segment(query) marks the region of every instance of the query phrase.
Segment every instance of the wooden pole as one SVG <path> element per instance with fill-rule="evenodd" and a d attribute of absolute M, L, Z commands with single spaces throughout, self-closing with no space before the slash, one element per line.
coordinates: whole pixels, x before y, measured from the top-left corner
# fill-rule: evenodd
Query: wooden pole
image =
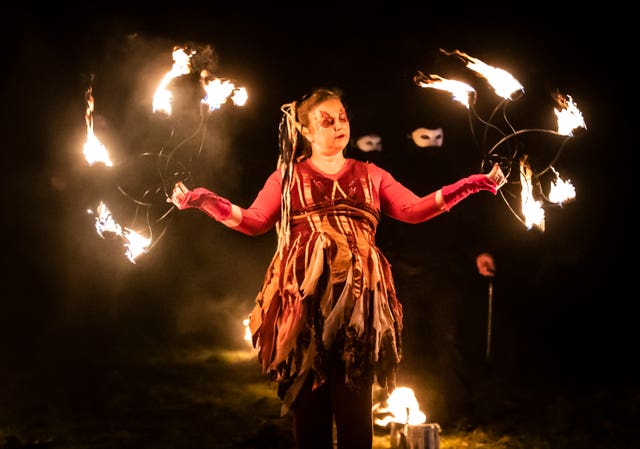
<path fill-rule="evenodd" d="M 486 351 L 486 360 L 488 361 L 490 357 L 491 347 L 492 325 L 492 308 L 493 284 L 492 280 L 489 280 L 488 295 L 488 311 L 487 328 Z"/>

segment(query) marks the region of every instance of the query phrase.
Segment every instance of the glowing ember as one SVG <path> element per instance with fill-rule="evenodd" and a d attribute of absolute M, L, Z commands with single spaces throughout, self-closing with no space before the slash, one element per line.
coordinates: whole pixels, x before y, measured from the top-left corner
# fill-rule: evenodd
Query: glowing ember
<path fill-rule="evenodd" d="M 172 54 L 174 62 L 170 71 L 165 74 L 154 94 L 153 101 L 153 112 L 160 111 L 170 115 L 172 111 L 172 107 L 171 103 L 173 98 L 173 93 L 166 88 L 172 80 L 177 77 L 191 73 L 190 57 L 196 52 L 193 51 L 188 54 L 181 47 L 175 47 Z"/>
<path fill-rule="evenodd" d="M 541 205 L 541 202 L 534 199 L 533 194 L 532 177 L 533 173 L 525 156 L 520 161 L 521 204 L 522 213 L 525 218 L 525 226 L 530 230 L 534 225 L 544 232 L 545 224 L 545 212 Z"/>
<path fill-rule="evenodd" d="M 562 135 L 573 136 L 573 130 L 579 128 L 587 129 L 581 112 L 577 107 L 571 96 L 567 95 L 565 99 L 559 94 L 555 94 L 554 98 L 561 109 L 554 109 L 558 122 L 558 133 Z"/>
<path fill-rule="evenodd" d="M 83 153 L 87 162 L 91 165 L 97 162 L 100 162 L 107 166 L 113 166 L 112 162 L 109 157 L 107 149 L 99 140 L 95 135 L 93 129 L 93 122 L 94 100 L 92 93 L 92 87 L 89 87 L 86 94 L 87 104 L 85 119 L 87 127 L 87 138 L 83 147 Z"/>
<path fill-rule="evenodd" d="M 473 88 L 467 84 L 459 81 L 446 79 L 437 75 L 431 74 L 426 76 L 420 72 L 413 80 L 421 87 L 426 88 L 433 88 L 450 92 L 455 100 L 461 103 L 468 109 L 469 107 L 469 99 L 471 94 L 476 92 Z"/>
<path fill-rule="evenodd" d="M 492 66 L 486 64 L 480 60 L 472 57 L 463 52 L 456 50 L 452 52 L 447 52 L 441 49 L 442 52 L 448 55 L 456 55 L 466 62 L 466 67 L 472 70 L 487 80 L 496 93 L 496 94 L 505 99 L 509 99 L 515 92 L 524 91 L 524 88 L 517 79 L 505 70 Z"/>
<path fill-rule="evenodd" d="M 375 418 L 375 424 L 383 427 L 392 422 L 404 424 L 415 425 L 425 423 L 427 418 L 425 414 L 420 410 L 418 402 L 412 389 L 407 387 L 399 387 L 394 390 L 386 401 L 387 405 L 386 407 L 378 403 L 373 406 L 373 411 L 377 414 L 386 414 L 385 418 Z"/>

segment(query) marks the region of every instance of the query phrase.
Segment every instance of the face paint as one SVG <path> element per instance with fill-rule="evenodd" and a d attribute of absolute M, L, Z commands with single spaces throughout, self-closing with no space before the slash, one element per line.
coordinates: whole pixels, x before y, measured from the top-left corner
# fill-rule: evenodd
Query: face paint
<path fill-rule="evenodd" d="M 368 134 L 357 138 L 356 145 L 361 151 L 365 152 L 378 151 L 382 151 L 382 146 L 381 137 L 376 134 Z"/>
<path fill-rule="evenodd" d="M 336 117 L 334 117 L 326 111 L 318 110 L 314 115 L 313 120 L 315 125 L 317 129 L 324 129 L 329 128 L 335 126 L 336 120 L 341 123 L 344 124 L 348 123 L 348 119 L 345 110 L 341 109 Z"/>
<path fill-rule="evenodd" d="M 442 128 L 434 129 L 421 128 L 416 129 L 411 133 L 411 137 L 413 141 L 417 146 L 422 148 L 431 147 L 441 147 L 443 143 L 443 132 Z"/>

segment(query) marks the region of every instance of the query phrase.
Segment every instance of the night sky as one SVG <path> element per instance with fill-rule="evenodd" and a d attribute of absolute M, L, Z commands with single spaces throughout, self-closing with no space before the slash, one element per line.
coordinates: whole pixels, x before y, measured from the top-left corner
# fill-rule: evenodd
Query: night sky
<path fill-rule="evenodd" d="M 627 234 L 626 171 L 631 119 L 621 104 L 618 78 L 627 73 L 618 37 L 593 33 L 593 20 L 543 16 L 526 24 L 512 18 L 436 17 L 406 11 L 395 16 L 383 9 L 345 14 L 335 4 L 321 4 L 323 10 L 336 7 L 335 15 L 307 23 L 305 16 L 220 14 L 212 7 L 198 11 L 162 9 L 151 18 L 141 11 L 85 13 L 85 20 L 57 14 L 18 13 L 8 20 L 2 85 L 4 200 L 3 217 L 4 291 L 0 305 L 0 379 L 4 385 L 27 377 L 36 380 L 54 365 L 57 374 L 73 376 L 79 366 L 94 363 L 122 363 L 135 358 L 242 345 L 242 320 L 249 312 L 276 244 L 274 232 L 251 238 L 228 229 L 197 211 L 169 211 L 162 189 L 176 180 L 158 173 L 158 152 L 175 150 L 191 174 L 190 187 L 205 186 L 246 208 L 276 165 L 280 107 L 318 86 L 341 87 L 350 113 L 353 138 L 372 132 L 382 135 L 383 151 L 377 161 L 418 194 L 425 194 L 480 169 L 482 154 L 471 134 L 468 111 L 445 93 L 418 87 L 412 80 L 417 71 L 462 79 L 478 88 L 477 111 L 486 120 L 498 98 L 457 59 L 438 51 L 456 49 L 509 72 L 525 86 L 525 94 L 505 110 L 515 128 L 554 128 L 552 91 L 572 95 L 588 126 L 563 144 L 563 137 L 536 135 L 519 143 L 541 167 L 562 150 L 554 167 L 576 186 L 576 200 L 546 209 L 546 230 L 526 229 L 500 196 L 480 193 L 430 222 L 408 226 L 383 217 L 377 240 L 393 266 L 406 317 L 405 348 L 409 364 L 446 366 L 451 347 L 480 364 L 484 356 L 488 281 L 477 273 L 475 257 L 485 251 L 495 258 L 492 364 L 495 371 L 522 381 L 559 386 L 575 384 L 606 390 L 637 382 L 631 349 L 637 340 L 632 288 L 628 286 L 631 240 Z M 177 87 L 176 112 L 170 119 L 151 113 L 151 98 L 159 80 L 170 69 L 173 45 L 212 47 L 214 58 L 199 63 L 248 90 L 249 99 L 244 108 L 226 104 L 202 120 L 197 94 L 187 82 Z M 132 264 L 125 256 L 121 238 L 101 239 L 88 212 L 101 200 L 109 201 L 122 224 L 148 223 L 155 238 L 153 248 Z M 81 152 L 86 135 L 84 94 L 90 85 L 95 99 L 94 130 L 117 162 L 111 169 L 86 163 Z M 417 127 L 444 128 L 443 148 L 417 149 L 407 135 Z M 509 183 L 503 190 L 512 204 L 518 185 Z M 147 207 L 136 208 L 133 199 L 144 198 Z M 514 171 L 508 181 L 519 181 Z"/>

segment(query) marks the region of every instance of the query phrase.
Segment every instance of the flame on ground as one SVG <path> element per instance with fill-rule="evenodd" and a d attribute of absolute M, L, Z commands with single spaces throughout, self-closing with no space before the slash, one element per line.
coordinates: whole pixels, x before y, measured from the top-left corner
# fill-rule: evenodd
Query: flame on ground
<path fill-rule="evenodd" d="M 420 409 L 418 402 L 412 389 L 408 387 L 397 387 L 386 400 L 386 404 L 378 403 L 374 404 L 372 412 L 377 415 L 386 415 L 382 418 L 377 418 L 374 420 L 375 424 L 384 427 L 393 422 L 404 424 L 415 425 L 425 423 L 427 418 L 425 414 Z"/>

